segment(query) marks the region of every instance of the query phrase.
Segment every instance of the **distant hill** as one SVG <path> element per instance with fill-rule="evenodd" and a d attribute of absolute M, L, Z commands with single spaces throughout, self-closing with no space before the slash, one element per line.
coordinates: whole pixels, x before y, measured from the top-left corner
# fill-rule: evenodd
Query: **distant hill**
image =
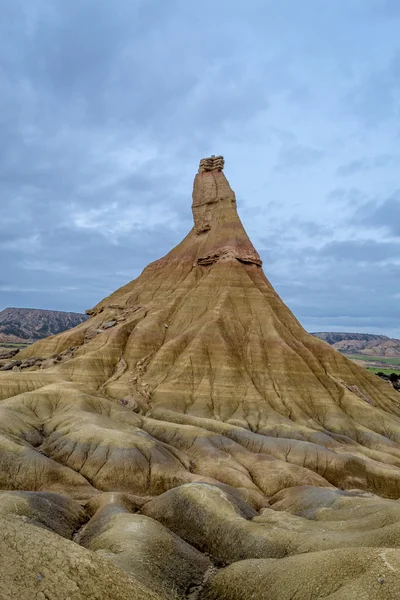
<path fill-rule="evenodd" d="M 0 312 L 0 343 L 30 343 L 52 335 L 60 333 L 74 327 L 87 319 L 86 315 L 77 313 L 36 309 L 14 308 L 7 308 Z"/>
<path fill-rule="evenodd" d="M 313 335 L 326 342 L 343 353 L 350 354 L 359 354 L 368 356 L 393 357 L 400 357 L 400 340 L 381 335 L 357 333 L 331 332 L 316 332 L 311 335 Z"/>

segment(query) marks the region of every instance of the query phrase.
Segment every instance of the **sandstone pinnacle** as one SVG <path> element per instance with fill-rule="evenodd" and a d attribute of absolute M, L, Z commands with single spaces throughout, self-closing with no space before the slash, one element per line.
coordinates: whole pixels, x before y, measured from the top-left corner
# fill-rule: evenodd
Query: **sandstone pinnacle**
<path fill-rule="evenodd" d="M 261 261 L 238 216 L 235 196 L 225 176 L 222 156 L 202 159 L 193 186 L 193 227 L 184 240 L 163 257 L 147 266 L 139 276 L 87 311 L 91 318 L 76 328 L 36 343 L 11 358 L 20 364 L 0 373 L 0 520 L 5 535 L 0 550 L 0 598 L 4 588 L 20 599 L 36 597 L 42 591 L 48 597 L 63 598 L 63 588 L 70 598 L 195 598 L 206 600 L 240 600 L 268 598 L 274 600 L 331 598 L 337 600 L 395 598 L 400 582 L 400 406 L 398 393 L 390 385 L 358 366 L 324 342 L 308 334 L 274 290 L 264 274 Z"/>

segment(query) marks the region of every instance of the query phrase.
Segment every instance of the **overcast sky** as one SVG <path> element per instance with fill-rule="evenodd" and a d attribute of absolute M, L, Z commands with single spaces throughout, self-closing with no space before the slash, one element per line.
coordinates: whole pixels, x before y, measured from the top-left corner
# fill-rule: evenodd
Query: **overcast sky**
<path fill-rule="evenodd" d="M 191 190 L 199 159 L 212 153 L 225 155 L 225 172 L 236 194 L 241 218 L 263 260 L 266 275 L 307 330 L 378 332 L 400 337 L 400 0 L 203 0 L 199 3 L 185 0 L 0 0 L 0 305 L 83 311 L 140 273 L 145 266 L 177 244 L 192 226 Z"/>

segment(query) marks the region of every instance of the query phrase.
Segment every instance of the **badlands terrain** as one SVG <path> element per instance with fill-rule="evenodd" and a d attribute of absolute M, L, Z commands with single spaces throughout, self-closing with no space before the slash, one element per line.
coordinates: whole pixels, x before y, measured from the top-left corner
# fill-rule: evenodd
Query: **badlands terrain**
<path fill-rule="evenodd" d="M 353 333 L 325 332 L 311 334 L 328 343 L 334 348 L 345 355 L 359 365 L 369 369 L 371 371 L 387 377 L 391 374 L 400 376 L 400 340 L 382 335 Z"/>
<path fill-rule="evenodd" d="M 20 364 L 0 373 L 0 599 L 94 600 L 184 599 L 215 600 L 392 600 L 400 598 L 400 395 L 391 385 L 354 363 L 326 343 L 306 333 L 266 279 L 259 256 L 245 232 L 237 214 L 235 196 L 223 172 L 223 157 L 202 160 L 193 188 L 193 227 L 185 239 L 164 257 L 146 267 L 141 275 L 89 310 L 90 318 L 74 329 L 39 341 L 18 353 Z"/>
<path fill-rule="evenodd" d="M 372 356 L 377 357 L 400 357 L 400 340 L 383 335 L 359 333 L 322 332 L 321 332 L 311 334 L 331 344 L 336 349 L 342 352 L 349 354 L 359 353 L 368 357 Z"/>
<path fill-rule="evenodd" d="M 47 310 L 19 308 L 12 308 L 10 307 L 0 311 L 0 345 L 5 344 L 32 343 L 32 342 L 54 334 L 60 333 L 85 321 L 87 316 L 77 313 Z"/>

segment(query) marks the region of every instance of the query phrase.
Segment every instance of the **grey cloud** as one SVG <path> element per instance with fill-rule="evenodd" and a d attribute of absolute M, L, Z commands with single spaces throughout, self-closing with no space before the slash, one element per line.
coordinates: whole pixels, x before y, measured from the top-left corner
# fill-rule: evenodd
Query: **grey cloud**
<path fill-rule="evenodd" d="M 396 53 L 388 63 L 382 66 L 370 68 L 360 79 L 345 99 L 345 109 L 350 111 L 355 117 L 362 120 L 369 127 L 376 127 L 380 124 L 399 117 L 400 88 L 400 49 Z"/>
<path fill-rule="evenodd" d="M 332 227 L 324 223 L 308 220 L 302 220 L 296 217 L 288 219 L 283 218 L 278 222 L 270 221 L 271 233 L 269 237 L 262 237 L 260 240 L 264 248 L 273 247 L 275 252 L 281 246 L 282 240 L 287 243 L 306 242 L 311 239 L 323 239 L 331 237 L 334 233 Z M 255 210 L 254 216 L 260 217 L 259 212 Z M 310 252 L 314 252 L 310 246 Z"/>
<path fill-rule="evenodd" d="M 338 325 L 337 330 L 353 324 L 352 330 L 363 328 L 377 329 L 390 335 L 400 334 L 400 318 L 398 307 L 400 288 L 400 244 L 370 241 L 356 241 L 352 240 L 328 242 L 319 249 L 311 246 L 286 243 L 280 244 L 279 235 L 276 240 L 271 237 L 269 249 L 261 251 L 267 276 L 283 299 L 290 307 L 306 328 L 316 330 L 330 329 L 327 324 Z"/>
<path fill-rule="evenodd" d="M 373 240 L 349 240 L 345 241 L 332 241 L 319 250 L 318 255 L 328 257 L 338 261 L 344 261 L 354 263 L 362 263 L 367 262 L 371 264 L 378 264 L 384 262 L 392 262 L 397 259 L 400 264 L 400 243 L 380 242 Z"/>
<path fill-rule="evenodd" d="M 282 170 L 305 167 L 314 165 L 320 161 L 324 157 L 324 152 L 318 149 L 312 148 L 298 144 L 294 144 L 294 145 L 283 147 L 279 153 L 275 167 L 276 170 Z"/>
<path fill-rule="evenodd" d="M 400 190 L 394 193 L 382 203 L 378 205 L 374 202 L 370 202 L 360 207 L 356 214 L 357 218 L 361 223 L 375 228 L 378 227 L 383 227 L 393 236 L 400 237 Z"/>
<path fill-rule="evenodd" d="M 2 283 L 0 293 L 5 304 L 15 296 L 21 299 L 24 295 L 36 299 L 40 299 L 40 289 L 43 284 L 42 298 L 47 302 L 55 301 L 55 305 L 65 310 L 82 311 L 130 280 L 138 276 L 145 265 L 166 253 L 176 242 L 176 238 L 187 233 L 186 228 L 182 227 L 181 231 L 173 232 L 159 226 L 151 231 L 137 230 L 120 238 L 117 244 L 105 237 L 101 233 L 87 230 L 81 231 L 65 228 L 54 229 L 42 233 L 42 245 L 45 250 L 30 252 L 27 258 L 23 246 L 19 249 L 0 250 L 6 266 L 2 270 Z M 21 272 L 23 276 L 21 285 Z"/>
<path fill-rule="evenodd" d="M 398 301 L 400 273 L 400 266 L 379 267 L 375 265 L 353 266 L 346 262 L 327 264 L 323 259 L 319 259 L 319 268 L 315 271 L 315 261 L 305 261 L 300 268 L 299 262 L 288 263 L 286 268 L 300 277 L 302 282 L 301 287 L 291 284 L 286 276 L 287 283 L 280 284 L 278 275 L 276 287 L 284 301 L 288 302 L 294 313 L 306 327 L 317 321 L 334 324 L 340 323 L 340 328 L 350 325 L 360 324 L 364 327 L 377 328 L 393 336 L 396 330 L 400 335 L 400 318 L 398 308 Z M 321 330 L 321 326 L 312 325 L 313 330 Z M 275 274 L 270 280 L 275 283 Z"/>
<path fill-rule="evenodd" d="M 302 317 L 301 321 L 304 327 L 310 332 L 325 331 L 335 331 L 342 332 L 386 334 L 390 337 L 400 338 L 400 321 L 393 323 L 393 318 L 389 317 L 388 318 L 379 316 L 368 317 L 350 316 L 342 315 L 338 316 L 334 315 Z"/>
<path fill-rule="evenodd" d="M 368 164 L 366 158 L 360 158 L 354 160 L 339 167 L 336 172 L 340 176 L 344 176 L 351 175 L 355 173 L 364 171 L 368 168 Z"/>
<path fill-rule="evenodd" d="M 311 221 L 307 221 L 293 220 L 293 227 L 301 231 L 309 238 L 318 238 L 331 236 L 334 234 L 334 230 L 329 225 L 318 223 Z"/>
<path fill-rule="evenodd" d="M 337 169 L 336 173 L 340 176 L 347 176 L 372 170 L 378 168 L 386 166 L 394 162 L 394 158 L 389 155 L 382 154 L 375 157 L 360 157 L 342 165 Z"/>
<path fill-rule="evenodd" d="M 340 187 L 332 189 L 327 196 L 328 201 L 339 202 L 351 206 L 365 204 L 368 198 L 366 193 L 357 188 L 345 188 Z"/>
<path fill-rule="evenodd" d="M 44 1 L 0 0 L 2 50 L 0 76 L 0 197 L 2 216 L 0 223 L 0 304 L 83 310 L 135 276 L 150 262 L 161 256 L 182 239 L 192 225 L 190 208 L 192 179 L 200 156 L 218 152 L 231 153 L 233 163 L 240 167 L 238 197 L 250 198 L 241 215 L 261 240 L 266 273 L 301 319 L 329 317 L 334 324 L 338 314 L 380 320 L 385 309 L 394 327 L 398 323 L 394 307 L 398 274 L 388 255 L 397 247 L 357 245 L 351 237 L 353 227 L 369 229 L 377 224 L 394 234 L 399 221 L 394 202 L 379 206 L 353 178 L 365 164 L 339 165 L 332 151 L 337 137 L 347 144 L 347 122 L 330 98 L 340 106 L 342 89 L 349 89 L 349 74 L 343 75 L 342 65 L 357 60 L 357 44 L 363 49 L 361 61 L 372 59 L 364 41 L 369 32 L 371 11 L 361 1 L 350 8 L 331 3 L 321 12 L 318 0 L 308 0 L 298 5 L 289 0 L 269 5 L 261 0 L 251 3 L 204 0 L 201 8 L 181 0 L 121 0 L 114 5 L 96 0 Z M 360 110 L 361 136 L 372 121 L 378 128 L 383 116 L 396 114 L 396 58 L 380 70 L 375 63 L 348 98 L 352 116 Z M 317 215 L 300 213 L 310 201 L 302 187 L 296 190 L 296 206 L 287 207 L 282 199 L 293 196 L 292 179 L 302 178 L 304 170 L 321 196 Z M 347 177 L 345 186 L 324 180 L 337 171 Z M 349 35 L 352 20 L 360 17 L 360 37 Z M 395 167 L 382 159 L 382 178 Z M 385 147 L 373 148 L 377 160 L 389 152 Z M 347 148 L 345 156 L 357 156 L 357 150 Z M 273 202 L 264 211 L 268 196 Z M 275 186 L 269 197 L 269 181 Z M 362 205 L 361 214 L 353 209 Z"/>

